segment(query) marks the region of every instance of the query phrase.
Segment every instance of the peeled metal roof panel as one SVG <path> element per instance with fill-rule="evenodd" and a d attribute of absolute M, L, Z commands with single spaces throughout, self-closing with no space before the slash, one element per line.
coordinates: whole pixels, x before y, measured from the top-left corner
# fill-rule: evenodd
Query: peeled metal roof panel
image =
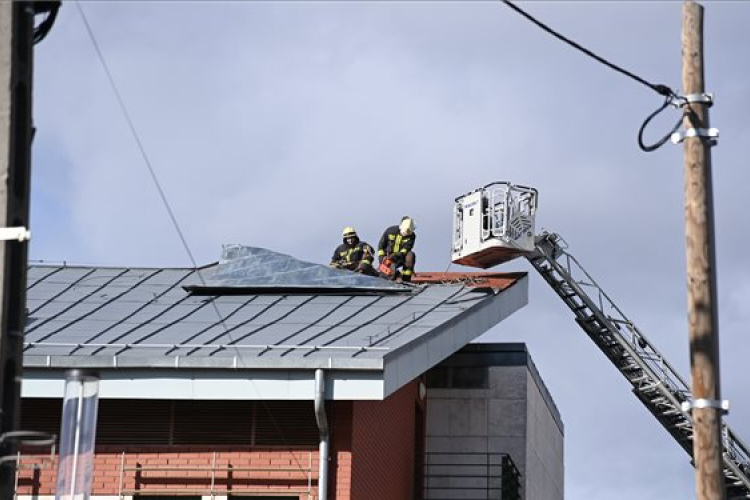
<path fill-rule="evenodd" d="M 212 294 L 220 290 L 227 292 L 258 288 L 281 289 L 348 290 L 390 292 L 408 292 L 412 288 L 391 281 L 344 270 L 334 269 L 329 266 L 303 261 L 290 256 L 262 248 L 239 245 L 225 245 L 219 263 L 208 276 L 204 283 L 186 286 L 186 289 L 195 293 Z"/>

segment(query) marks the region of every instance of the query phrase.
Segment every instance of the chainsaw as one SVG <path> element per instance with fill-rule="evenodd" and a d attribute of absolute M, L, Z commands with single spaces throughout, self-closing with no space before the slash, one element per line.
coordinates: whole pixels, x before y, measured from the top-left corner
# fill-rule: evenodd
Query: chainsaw
<path fill-rule="evenodd" d="M 381 276 L 388 279 L 394 279 L 396 272 L 396 268 L 395 264 L 392 259 L 388 258 L 384 258 L 381 262 L 378 269 Z"/>

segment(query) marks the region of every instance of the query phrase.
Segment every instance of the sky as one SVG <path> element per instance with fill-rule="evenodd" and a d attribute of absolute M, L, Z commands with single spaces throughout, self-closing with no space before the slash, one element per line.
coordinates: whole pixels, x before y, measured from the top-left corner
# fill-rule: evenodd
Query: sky
<path fill-rule="evenodd" d="M 82 6 L 193 257 L 199 266 L 217 261 L 224 243 L 266 247 L 308 261 L 327 262 L 344 226 L 354 225 L 365 240 L 375 244 L 384 228 L 411 214 L 417 223 L 417 270 L 462 270 L 450 264 L 452 205 L 457 196 L 491 182 L 505 180 L 539 189 L 537 228 L 561 233 L 575 257 L 688 381 L 689 369 L 686 311 L 682 147 L 669 144 L 650 154 L 639 150 L 635 135 L 646 116 L 662 104 L 662 96 L 558 42 L 499 2 L 131 2 L 84 2 Z M 36 47 L 31 228 L 30 258 L 50 262 L 123 266 L 192 266 L 192 262 L 171 221 L 107 79 L 75 3 L 65 2 L 51 34 Z M 576 325 L 570 312 L 526 261 L 515 260 L 495 270 L 530 272 L 529 305 L 482 337 L 483 341 L 524 342 L 558 406 L 565 425 L 565 488 L 567 500 L 694 499 L 694 473 L 687 456 L 632 394 L 628 383 Z M 745 364 L 750 351 L 750 255 L 750 228 L 744 212 L 750 178 L 746 149 L 750 139 L 746 100 L 750 87 L 748 59 L 750 2 L 705 2 L 706 90 L 717 95 L 710 122 L 722 132 L 713 157 L 722 396 L 730 401 L 729 425 L 746 441 L 750 441 L 750 395 Z M 681 2 L 527 2 L 522 8 L 599 54 L 652 82 L 681 89 Z M 667 132 L 679 116 L 670 108 L 646 130 L 648 143 Z"/>

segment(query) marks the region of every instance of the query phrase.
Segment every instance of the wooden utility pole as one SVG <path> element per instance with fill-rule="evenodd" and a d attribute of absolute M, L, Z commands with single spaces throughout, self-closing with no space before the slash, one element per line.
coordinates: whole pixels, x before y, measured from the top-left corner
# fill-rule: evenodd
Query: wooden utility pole
<path fill-rule="evenodd" d="M 17 228 L 21 232 L 28 226 L 31 136 L 32 136 L 31 111 L 34 5 L 29 2 L 0 1 L 0 230 L 8 231 L 4 228 Z M 18 430 L 21 381 L 23 330 L 26 318 L 25 310 L 27 255 L 27 243 L 21 235 L 14 240 L 6 232 L 0 240 L 0 456 L 14 456 L 19 437 L 7 434 Z M 0 465 L 0 499 L 13 499 L 15 469 L 12 461 Z"/>
<path fill-rule="evenodd" d="M 703 6 L 688 0 L 683 5 L 682 54 L 683 72 L 683 92 L 688 102 L 685 104 L 684 175 L 688 305 L 691 371 L 692 379 L 693 456 L 696 470 L 696 500 L 725 500 L 721 438 L 722 416 L 720 392 L 716 279 L 714 274 L 715 260 L 710 138 L 708 108 L 710 104 L 704 96 L 703 35 Z"/>

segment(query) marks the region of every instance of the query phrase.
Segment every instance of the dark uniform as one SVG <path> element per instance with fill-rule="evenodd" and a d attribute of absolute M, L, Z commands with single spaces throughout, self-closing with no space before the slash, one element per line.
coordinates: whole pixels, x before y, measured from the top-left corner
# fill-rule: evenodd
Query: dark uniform
<path fill-rule="evenodd" d="M 401 276 L 404 281 L 410 281 L 413 274 L 416 261 L 416 256 L 413 250 L 416 238 L 416 234 L 412 233 L 406 236 L 401 235 L 399 226 L 395 225 L 387 228 L 384 232 L 378 244 L 378 257 L 381 262 L 386 258 L 390 258 L 396 266 L 396 268 L 402 267 Z"/>
<path fill-rule="evenodd" d="M 373 247 L 365 242 L 359 241 L 357 237 L 355 245 L 350 245 L 343 243 L 336 248 L 333 254 L 330 266 L 338 268 L 361 272 L 370 275 L 377 275 L 372 266 L 374 251 Z"/>

